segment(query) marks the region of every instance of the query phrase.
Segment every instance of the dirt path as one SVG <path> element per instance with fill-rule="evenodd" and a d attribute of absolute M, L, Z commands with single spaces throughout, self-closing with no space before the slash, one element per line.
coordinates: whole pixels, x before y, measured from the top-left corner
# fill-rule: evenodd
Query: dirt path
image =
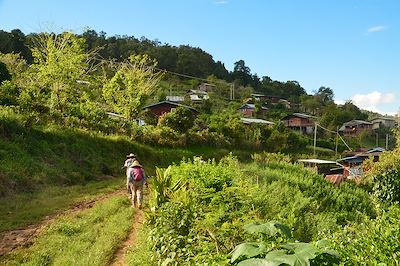
<path fill-rule="evenodd" d="M 8 253 L 18 247 L 23 246 L 28 246 L 32 244 L 35 238 L 40 232 L 44 227 L 52 222 L 58 217 L 77 212 L 87 209 L 91 208 L 97 203 L 108 199 L 114 196 L 125 193 L 125 188 L 114 192 L 103 195 L 91 200 L 79 203 L 75 205 L 71 208 L 67 210 L 51 215 L 45 217 L 40 223 L 32 225 L 27 226 L 26 228 L 3 232 L 0 235 L 0 256 L 4 255 Z"/>
<path fill-rule="evenodd" d="M 136 209 L 134 216 L 134 222 L 131 229 L 130 233 L 125 241 L 119 248 L 114 255 L 114 259 L 113 259 L 111 264 L 109 265 L 116 266 L 125 266 L 125 257 L 126 251 L 130 249 L 135 246 L 138 230 L 142 225 L 144 221 L 144 216 L 143 211 Z"/>

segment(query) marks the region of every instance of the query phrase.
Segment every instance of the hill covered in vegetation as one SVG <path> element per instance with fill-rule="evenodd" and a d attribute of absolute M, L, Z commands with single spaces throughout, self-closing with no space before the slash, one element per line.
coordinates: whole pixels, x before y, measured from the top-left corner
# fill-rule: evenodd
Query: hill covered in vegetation
<path fill-rule="evenodd" d="M 339 263 L 350 265 L 388 263 L 398 263 L 399 175 L 399 147 L 383 155 L 379 163 L 368 162 L 368 175 L 361 183 L 349 182 L 336 187 L 296 162 L 297 158 L 311 154 L 312 139 L 289 129 L 279 121 L 289 113 L 302 111 L 318 117 L 318 123 L 334 132 L 342 123 L 352 119 L 366 119 L 368 115 L 350 102 L 338 107 L 333 101 L 333 90 L 323 87 L 309 96 L 297 81 L 282 82 L 253 75 L 243 60 L 236 61 L 233 71 L 227 71 L 223 63 L 214 61 L 210 55 L 200 49 L 187 46 L 176 47 L 154 41 L 126 36 L 107 37 L 90 30 L 80 35 L 66 32 L 60 34 L 42 33 L 24 35 L 19 29 L 9 32 L 0 31 L 0 175 L 1 217 L 10 217 L 1 224 L 0 230 L 9 230 L 34 222 L 74 202 L 69 196 L 77 200 L 96 194 L 93 190 L 105 192 L 124 187 L 122 164 L 126 154 L 134 151 L 149 173 L 151 193 L 147 227 L 143 230 L 145 246 L 127 256 L 131 265 L 173 264 L 177 265 L 266 263 L 271 261 L 278 265 L 303 261 L 324 265 Z M 111 261 L 113 253 L 129 232 L 131 219 L 136 215 L 125 196 L 117 195 L 87 211 L 61 218 L 46 227 L 32 246 L 14 251 L 0 260 L 10 264 L 64 264 L 71 261 L 87 265 L 89 256 L 95 256 L 94 264 L 102 265 Z M 208 98 L 196 103 L 187 101 L 171 112 L 156 118 L 143 108 L 171 96 L 180 96 L 204 83 L 213 85 Z M 245 125 L 238 110 L 245 102 L 256 106 L 255 117 L 273 120 L 274 125 Z M 333 135 L 319 132 L 317 156 L 333 157 L 336 140 Z M 275 96 L 291 104 L 268 103 L 264 106 L 256 102 L 257 93 Z M 362 135 L 348 142 L 358 148 L 364 140 L 371 141 L 371 137 Z M 200 112 L 193 118 L 185 105 Z M 338 153 L 348 148 L 338 145 Z M 147 123 L 144 127 L 139 123 L 142 119 Z M 231 152 L 236 156 L 223 156 Z"/>

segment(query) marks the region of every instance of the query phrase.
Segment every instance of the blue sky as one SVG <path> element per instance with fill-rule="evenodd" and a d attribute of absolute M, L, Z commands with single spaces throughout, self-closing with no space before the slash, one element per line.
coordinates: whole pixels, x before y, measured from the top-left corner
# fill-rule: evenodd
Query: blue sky
<path fill-rule="evenodd" d="M 400 75 L 400 1 L 396 0 L 192 0 L 67 0 L 0 0 L 0 29 L 8 31 L 17 28 L 27 34 L 31 32 L 71 30 L 79 34 L 87 27 L 98 31 L 105 31 L 109 37 L 117 34 L 139 37 L 143 36 L 174 45 L 186 44 L 201 48 L 212 55 L 215 60 L 222 61 L 230 71 L 234 63 L 242 58 L 253 73 L 280 81 L 297 80 L 310 94 L 322 86 L 329 87 L 335 92 L 335 100 L 339 103 L 350 99 L 361 108 L 382 113 L 394 114 L 400 111 L 400 83 L 398 79 Z"/>

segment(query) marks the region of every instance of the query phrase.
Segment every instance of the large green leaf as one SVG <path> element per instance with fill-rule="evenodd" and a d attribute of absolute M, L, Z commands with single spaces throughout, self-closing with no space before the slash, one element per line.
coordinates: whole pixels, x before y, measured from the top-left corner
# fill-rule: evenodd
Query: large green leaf
<path fill-rule="evenodd" d="M 285 264 L 293 266 L 310 266 L 310 261 L 314 259 L 321 254 L 325 253 L 337 258 L 338 254 L 333 251 L 329 250 L 323 251 L 317 247 L 312 244 L 308 243 L 287 243 L 281 246 L 285 249 L 283 249 L 269 252 L 266 256 L 265 260 L 272 263 L 277 263 L 273 265 L 278 265 Z"/>
<path fill-rule="evenodd" d="M 251 223 L 244 226 L 244 228 L 247 232 L 252 233 L 261 233 L 269 236 L 272 237 L 274 236 L 279 232 L 278 229 L 286 236 L 291 239 L 291 231 L 288 226 L 272 221 L 271 222 L 260 224 Z"/>
<path fill-rule="evenodd" d="M 240 256 L 244 256 L 248 258 L 251 258 L 259 255 L 266 251 L 266 247 L 264 243 L 248 242 L 250 243 L 243 243 L 236 246 L 232 253 L 231 262 L 232 263 L 236 261 Z"/>

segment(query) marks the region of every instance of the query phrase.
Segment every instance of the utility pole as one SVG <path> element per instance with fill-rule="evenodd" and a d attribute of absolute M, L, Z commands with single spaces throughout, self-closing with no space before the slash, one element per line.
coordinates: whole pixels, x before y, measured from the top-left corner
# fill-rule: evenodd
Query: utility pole
<path fill-rule="evenodd" d="M 317 125 L 318 127 L 317 123 L 315 123 L 314 128 L 314 148 L 313 153 L 315 159 L 316 156 L 316 147 L 317 131 Z"/>
<path fill-rule="evenodd" d="M 338 149 L 338 133 L 339 135 L 338 131 L 338 127 L 337 126 L 336 134 L 336 138 L 335 143 L 336 141 L 335 146 L 335 158 L 339 158 L 337 157 Z"/>
<path fill-rule="evenodd" d="M 233 100 L 235 99 L 235 91 L 234 93 L 235 87 L 235 83 L 232 83 L 230 89 L 230 99 Z"/>
<path fill-rule="evenodd" d="M 378 137 L 379 135 L 380 134 L 376 133 L 376 147 L 379 147 Z"/>
<path fill-rule="evenodd" d="M 385 147 L 387 151 L 388 149 L 388 144 L 389 136 L 390 135 L 386 134 L 386 146 Z"/>

